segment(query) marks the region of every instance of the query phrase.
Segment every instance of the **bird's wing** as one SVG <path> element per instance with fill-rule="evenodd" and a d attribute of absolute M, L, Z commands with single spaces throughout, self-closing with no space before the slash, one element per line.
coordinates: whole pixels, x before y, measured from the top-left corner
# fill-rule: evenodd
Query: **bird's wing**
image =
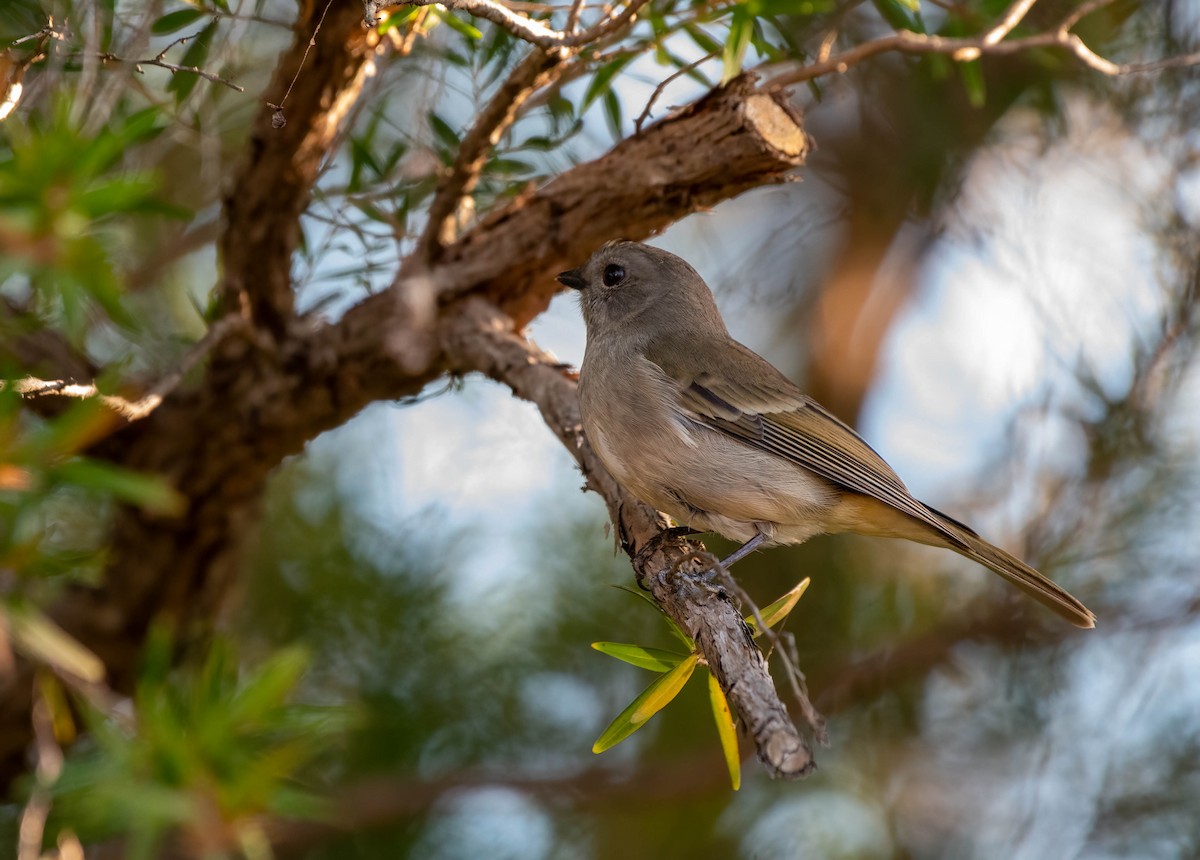
<path fill-rule="evenodd" d="M 970 529 L 920 503 L 908 490 L 892 468 L 853 430 L 797 388 L 762 357 L 731 340 L 721 354 L 720 373 L 707 369 L 685 373 L 681 365 L 653 352 L 648 356 L 678 383 L 677 406 L 684 417 L 790 461 L 847 490 L 872 497 L 932 527 L 956 547 L 966 545 L 947 521 L 973 535 Z M 693 350 L 687 363 L 694 368 L 712 368 L 714 362 L 705 349 Z"/>

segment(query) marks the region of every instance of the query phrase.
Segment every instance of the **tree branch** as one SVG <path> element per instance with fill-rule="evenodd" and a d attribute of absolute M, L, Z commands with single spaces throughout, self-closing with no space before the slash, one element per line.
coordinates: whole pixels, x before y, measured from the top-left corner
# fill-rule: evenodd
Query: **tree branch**
<path fill-rule="evenodd" d="M 902 30 L 881 38 L 862 43 L 850 49 L 774 77 L 767 82 L 766 89 L 777 90 L 833 73 L 841 74 L 865 60 L 884 53 L 927 54 L 944 54 L 959 62 L 973 61 L 983 56 L 1006 56 L 1041 48 L 1059 48 L 1069 52 L 1090 68 L 1108 76 L 1120 76 L 1200 64 L 1200 52 L 1143 63 L 1116 64 L 1096 54 L 1071 29 L 1084 17 L 1113 1 L 1105 0 L 1086 4 L 1073 12 L 1053 30 L 1017 39 L 1005 39 L 1037 0 L 1016 0 L 995 27 L 981 36 L 968 38 L 951 38 Z"/>
<path fill-rule="evenodd" d="M 221 313 L 238 312 L 278 338 L 288 326 L 293 310 L 291 263 L 298 242 L 300 216 L 306 207 L 324 159 L 337 138 L 344 118 L 357 98 L 372 67 L 370 33 L 363 28 L 361 12 L 349 3 L 335 3 L 317 31 L 325 5 L 306 0 L 295 28 L 294 41 L 280 59 L 264 101 L 278 105 L 288 93 L 288 122 L 277 128 L 270 111 L 260 113 L 247 147 L 247 156 L 224 198 L 224 230 L 217 244 L 225 275 L 220 291 Z"/>
<path fill-rule="evenodd" d="M 435 294 L 443 305 L 472 291 L 488 296 L 521 327 L 544 309 L 559 288 L 551 274 L 573 265 L 612 236 L 645 237 L 675 221 L 681 214 L 706 208 L 754 187 L 780 180 L 804 160 L 809 144 L 799 118 L 782 95 L 757 92 L 752 76 L 742 76 L 647 129 L 641 136 L 622 140 L 605 156 L 561 174 L 543 187 L 525 193 L 486 218 L 445 251 L 431 277 Z"/>
<path fill-rule="evenodd" d="M 469 132 L 463 137 L 453 166 L 441 181 L 429 208 L 427 225 L 410 260 L 420 267 L 428 266 L 439 256 L 442 249 L 456 238 L 455 216 L 463 198 L 472 192 L 480 177 L 489 155 L 517 116 L 522 105 L 529 96 L 548 83 L 553 76 L 552 69 L 561 68 L 562 51 L 534 48 L 512 71 L 486 106 L 481 110 Z"/>
<path fill-rule="evenodd" d="M 621 12 L 603 19 L 591 27 L 581 31 L 565 32 L 555 30 L 536 20 L 520 15 L 495 0 L 410 0 L 406 5 L 418 6 L 441 5 L 451 9 L 456 9 L 489 21 L 505 29 L 518 38 L 544 49 L 578 47 L 589 44 L 623 28 L 634 20 L 640 10 L 649 0 L 630 0 Z M 378 3 L 377 8 L 390 4 Z M 368 21 L 373 14 L 368 10 Z"/>

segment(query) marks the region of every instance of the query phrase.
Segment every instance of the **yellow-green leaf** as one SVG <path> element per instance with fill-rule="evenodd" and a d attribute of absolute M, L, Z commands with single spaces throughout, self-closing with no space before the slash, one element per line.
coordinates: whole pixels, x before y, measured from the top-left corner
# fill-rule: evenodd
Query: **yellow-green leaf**
<path fill-rule="evenodd" d="M 33 608 L 15 604 L 0 604 L 0 609 L 7 623 L 8 634 L 17 650 L 32 659 L 87 682 L 96 683 L 103 681 L 105 676 L 104 664 L 93 652 L 80 643 L 47 617 Z"/>
<path fill-rule="evenodd" d="M 698 657 L 693 654 L 681 662 L 669 672 L 654 681 L 613 720 L 593 745 L 593 753 L 600 753 L 623 741 L 643 725 L 656 713 L 664 707 L 679 693 L 695 669 Z"/>
<path fill-rule="evenodd" d="M 759 614 L 766 625 L 771 628 L 783 620 L 793 609 L 798 601 L 810 584 L 810 578 L 806 577 L 791 590 L 787 593 L 761 610 Z M 754 635 L 758 635 L 762 632 L 757 630 L 757 622 L 752 614 L 744 619 L 748 625 L 756 631 Z"/>
<path fill-rule="evenodd" d="M 661 673 L 669 671 L 685 659 L 685 655 L 678 654 L 660 649 L 642 647 L 631 644 L 608 642 L 593 642 L 591 647 L 602 653 L 638 667 Z"/>
<path fill-rule="evenodd" d="M 740 758 L 735 724 L 726 697 L 715 676 L 710 670 L 708 674 L 709 694 L 717 730 L 725 760 L 730 775 L 732 790 L 737 791 L 740 787 Z"/>

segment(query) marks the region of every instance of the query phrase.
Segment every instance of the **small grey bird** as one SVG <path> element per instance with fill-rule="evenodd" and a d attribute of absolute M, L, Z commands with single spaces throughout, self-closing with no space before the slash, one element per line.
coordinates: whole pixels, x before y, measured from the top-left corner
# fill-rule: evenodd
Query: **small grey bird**
<path fill-rule="evenodd" d="M 706 283 L 687 262 L 665 251 L 630 241 L 614 241 L 601 248 L 582 267 L 559 274 L 556 279 L 579 292 L 588 337 L 578 390 L 584 430 L 593 449 L 618 482 L 638 498 L 689 527 L 744 542 L 723 564 L 730 565 L 761 546 L 803 542 L 816 534 L 845 532 L 904 539 L 950 549 L 988 567 L 1073 624 L 1093 628 L 1096 617 L 1082 603 L 1033 568 L 981 538 L 968 527 L 917 500 L 890 467 L 855 432 L 806 395 L 763 358 L 730 337 Z"/>

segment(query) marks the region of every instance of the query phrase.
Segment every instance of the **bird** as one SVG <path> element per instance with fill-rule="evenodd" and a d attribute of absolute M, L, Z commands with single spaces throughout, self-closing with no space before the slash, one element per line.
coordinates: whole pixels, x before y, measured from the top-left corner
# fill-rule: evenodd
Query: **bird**
<path fill-rule="evenodd" d="M 918 500 L 881 456 L 852 429 L 802 391 L 768 361 L 731 337 L 705 281 L 686 260 L 661 249 L 627 239 L 605 243 L 581 266 L 556 275 L 560 284 L 578 291 L 586 330 L 585 354 L 579 373 L 578 397 L 584 435 L 606 469 L 631 494 L 695 532 L 716 533 L 742 544 L 720 564 L 725 568 L 762 547 L 801 543 L 818 534 L 846 533 L 903 539 L 952 550 L 990 569 L 1063 618 L 1082 629 L 1095 627 L 1095 615 L 1080 601 L 1031 566 L 982 538 L 970 527 Z"/>

